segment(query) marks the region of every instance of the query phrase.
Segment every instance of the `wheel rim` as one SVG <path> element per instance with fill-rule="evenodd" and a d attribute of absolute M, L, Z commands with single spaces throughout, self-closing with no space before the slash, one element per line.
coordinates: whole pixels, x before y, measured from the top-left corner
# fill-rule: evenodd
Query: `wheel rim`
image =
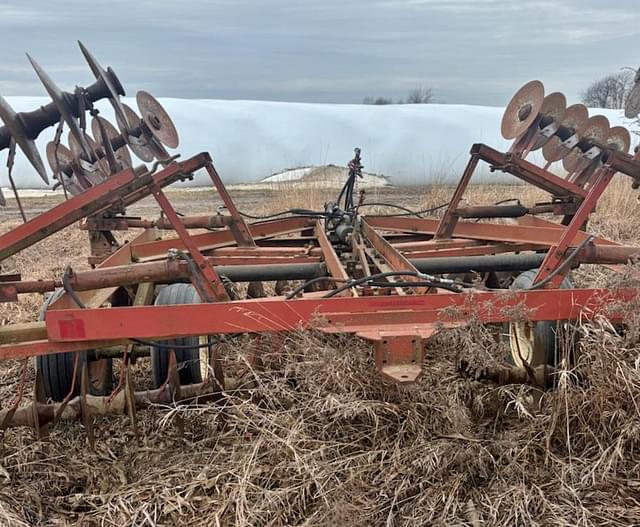
<path fill-rule="evenodd" d="M 511 322 L 509 325 L 509 338 L 511 357 L 515 366 L 524 366 L 525 362 L 530 365 L 534 365 L 535 337 L 533 327 L 527 322 Z"/>

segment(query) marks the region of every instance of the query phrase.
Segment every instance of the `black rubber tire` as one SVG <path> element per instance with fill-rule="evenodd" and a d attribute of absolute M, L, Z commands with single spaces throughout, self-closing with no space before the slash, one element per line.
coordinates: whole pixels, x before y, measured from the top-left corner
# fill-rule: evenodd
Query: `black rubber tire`
<path fill-rule="evenodd" d="M 34 363 L 35 370 L 41 372 L 44 392 L 47 398 L 58 402 L 62 401 L 69 393 L 72 387 L 75 353 L 70 352 L 36 356 Z M 112 359 L 101 359 L 100 364 L 102 369 L 100 379 L 90 378 L 89 391 L 91 395 L 100 396 L 108 395 L 111 391 L 112 385 Z M 64 293 L 64 289 L 58 289 L 46 298 L 40 310 L 39 320 L 44 320 L 46 311 L 50 305 L 61 297 Z M 82 369 L 87 360 L 87 352 L 79 352 L 79 359 L 73 395 L 79 395 Z"/>
<path fill-rule="evenodd" d="M 528 361 L 530 366 L 534 367 L 545 364 L 553 366 L 557 365 L 561 350 L 557 336 L 559 321 L 540 321 L 535 323 L 532 328 L 532 334 L 534 341 L 533 350 L 533 358 Z M 538 272 L 538 269 L 532 269 L 524 272 L 517 276 L 511 285 L 511 290 L 521 290 L 530 288 Z M 507 335 L 507 339 L 510 345 L 510 355 L 507 361 L 513 364 L 518 364 L 521 362 L 519 357 L 514 356 L 515 352 L 511 343 L 511 333 L 513 324 L 506 324 Z M 573 284 L 569 278 L 565 277 L 559 288 L 562 289 L 573 289 Z"/>
<path fill-rule="evenodd" d="M 193 384 L 202 382 L 202 373 L 200 367 L 200 349 L 196 346 L 200 345 L 200 337 L 193 336 L 164 341 L 156 341 L 164 346 L 171 345 L 189 346 L 194 345 L 192 349 L 176 349 L 175 353 L 181 385 Z M 161 289 L 155 301 L 155 305 L 198 304 L 202 301 L 192 284 L 174 283 Z M 170 350 L 154 346 L 151 351 L 151 360 L 153 381 L 156 388 L 162 386 L 167 380 Z"/>

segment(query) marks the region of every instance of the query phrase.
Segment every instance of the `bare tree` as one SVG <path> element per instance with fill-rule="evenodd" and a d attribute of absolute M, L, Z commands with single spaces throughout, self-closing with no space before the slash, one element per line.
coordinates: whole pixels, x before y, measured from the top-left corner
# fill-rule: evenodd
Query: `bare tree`
<path fill-rule="evenodd" d="M 583 103 L 588 106 L 593 107 L 615 109 L 623 108 L 626 97 L 633 84 L 634 76 L 632 72 L 626 71 L 608 75 L 594 82 L 582 93 L 581 98 Z"/>
<path fill-rule="evenodd" d="M 434 99 L 433 90 L 428 87 L 423 86 L 421 87 L 417 87 L 410 91 L 407 97 L 406 104 L 427 104 L 432 103 Z"/>

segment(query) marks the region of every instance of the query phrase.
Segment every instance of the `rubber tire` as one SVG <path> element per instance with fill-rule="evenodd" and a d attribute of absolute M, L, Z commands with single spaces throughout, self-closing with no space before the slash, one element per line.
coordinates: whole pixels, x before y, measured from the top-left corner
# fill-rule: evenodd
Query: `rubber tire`
<path fill-rule="evenodd" d="M 200 349 L 196 346 L 200 345 L 200 337 L 196 336 L 187 337 L 157 342 L 163 345 L 169 345 L 176 344 L 182 346 L 194 345 L 193 349 L 176 349 L 175 353 L 181 386 L 202 382 L 202 375 L 200 367 Z M 176 283 L 162 288 L 156 298 L 154 305 L 200 304 L 201 300 L 192 284 Z M 154 346 L 151 351 L 151 360 L 153 381 L 156 388 L 160 387 L 166 382 L 169 368 L 169 350 Z"/>
<path fill-rule="evenodd" d="M 39 356 L 35 357 L 34 364 L 36 371 L 41 371 L 44 392 L 47 398 L 57 402 L 64 400 L 71 388 L 76 353 L 70 352 L 59 353 Z M 111 392 L 112 384 L 112 359 L 100 359 L 105 361 L 104 380 L 98 387 L 90 381 L 89 385 L 89 394 L 97 396 L 107 395 Z M 40 310 L 39 321 L 44 321 L 46 312 L 51 304 L 58 300 L 64 293 L 64 289 L 58 289 L 46 298 Z M 76 376 L 73 396 L 80 394 L 80 387 L 82 368 L 87 359 L 86 351 L 78 352 L 80 356 Z"/>
<path fill-rule="evenodd" d="M 545 363 L 552 366 L 556 365 L 560 350 L 557 337 L 558 321 L 540 321 L 535 323 L 533 328 L 534 342 L 534 347 L 538 350 L 537 354 L 534 350 L 534 359 L 530 361 L 530 366 L 534 367 L 539 366 Z M 533 283 L 539 269 L 530 269 L 518 275 L 509 288 L 515 290 L 529 289 Z M 565 277 L 559 288 L 562 289 L 573 289 L 573 284 L 569 278 Z M 515 360 L 511 346 L 508 361 L 512 364 L 518 364 L 520 359 Z M 510 344 L 511 324 L 506 324 L 507 336 L 507 341 Z"/>

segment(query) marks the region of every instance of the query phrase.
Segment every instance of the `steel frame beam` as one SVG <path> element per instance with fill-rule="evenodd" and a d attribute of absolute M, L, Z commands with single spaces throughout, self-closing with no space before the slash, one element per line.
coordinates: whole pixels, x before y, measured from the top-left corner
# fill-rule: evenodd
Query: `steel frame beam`
<path fill-rule="evenodd" d="M 313 328 L 326 332 L 349 332 L 369 336 L 383 328 L 418 326 L 422 324 L 466 324 L 472 318 L 483 323 L 498 323 L 513 320 L 515 307 L 521 311 L 520 319 L 535 321 L 553 320 L 592 319 L 604 311 L 611 321 L 621 321 L 624 317 L 623 310 L 613 311 L 611 306 L 636 300 L 640 292 L 635 289 L 595 289 L 587 289 L 457 293 L 430 295 L 318 298 L 287 300 L 277 297 L 206 304 L 53 310 L 47 312 L 45 319 L 49 340 L 53 343 L 75 343 L 84 342 L 92 346 L 98 341 L 112 341 L 132 338 L 149 339 L 162 339 L 194 335 L 293 331 L 303 328 Z"/>
<path fill-rule="evenodd" d="M 139 173 L 132 169 L 127 169 L 80 194 L 35 217 L 26 223 L 0 236 L 0 261 L 68 226 L 83 218 L 103 211 L 135 194 L 140 199 L 151 194 L 151 186 L 163 187 L 178 180 L 187 178 L 195 171 L 205 166 L 210 158 L 205 152 L 183 162 L 174 162 L 157 173 Z"/>

